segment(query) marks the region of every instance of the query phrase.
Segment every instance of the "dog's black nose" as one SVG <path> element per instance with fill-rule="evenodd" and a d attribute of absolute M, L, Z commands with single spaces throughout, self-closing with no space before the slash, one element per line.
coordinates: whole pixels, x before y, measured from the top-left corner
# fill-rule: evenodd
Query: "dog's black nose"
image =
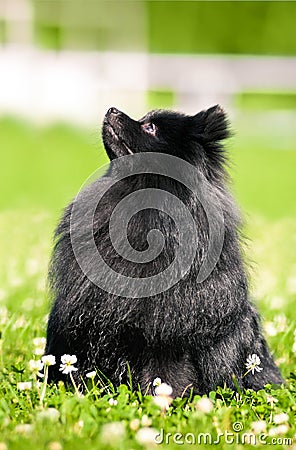
<path fill-rule="evenodd" d="M 113 107 L 112 107 L 108 109 L 107 114 L 111 114 L 116 115 L 120 114 L 120 112 L 117 108 Z"/>

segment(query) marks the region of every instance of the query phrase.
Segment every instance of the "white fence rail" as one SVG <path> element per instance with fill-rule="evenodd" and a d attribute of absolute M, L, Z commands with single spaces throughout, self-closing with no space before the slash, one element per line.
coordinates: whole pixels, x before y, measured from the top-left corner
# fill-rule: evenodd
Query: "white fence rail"
<path fill-rule="evenodd" d="M 274 57 L 250 57 L 175 55 L 156 55 L 132 53 L 66 52 L 43 51 L 32 48 L 20 48 L 9 46 L 0 49 L 0 114 L 17 114 L 41 122 L 63 120 L 84 125 L 98 124 L 106 109 L 113 105 L 128 111 L 135 116 L 142 115 L 147 108 L 146 96 L 147 90 L 172 90 L 177 98 L 175 107 L 191 113 L 215 103 L 221 103 L 231 108 L 234 94 L 243 90 L 296 91 L 296 58 Z"/>

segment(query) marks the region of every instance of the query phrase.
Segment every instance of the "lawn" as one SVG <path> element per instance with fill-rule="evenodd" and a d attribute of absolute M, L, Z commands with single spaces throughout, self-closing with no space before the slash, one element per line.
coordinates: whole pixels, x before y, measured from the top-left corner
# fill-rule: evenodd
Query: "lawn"
<path fill-rule="evenodd" d="M 268 121 L 262 122 L 248 115 L 236 119 L 237 134 L 227 146 L 232 162 L 230 169 L 233 180 L 233 191 L 238 200 L 245 217 L 245 233 L 248 238 L 245 253 L 250 266 L 252 295 L 262 315 L 265 334 L 286 382 L 280 389 L 270 386 L 257 393 L 250 391 L 237 394 L 225 388 L 209 394 L 209 401 L 196 398 L 174 400 L 166 412 L 150 398 L 123 386 L 116 390 L 96 377 L 88 380 L 88 390 L 84 397 L 77 396 L 73 390 L 60 386 L 47 388 L 44 400 L 40 401 L 42 386 L 37 383 L 29 368 L 29 360 L 40 358 L 35 338 L 44 338 L 49 304 L 46 288 L 46 273 L 51 247 L 52 232 L 63 207 L 75 194 L 88 176 L 107 160 L 99 136 L 99 129 L 90 133 L 63 125 L 39 128 L 9 118 L 0 120 L 1 167 L 0 172 L 0 313 L 0 355 L 1 363 L 0 386 L 0 449 L 60 450 L 103 449 L 138 449 L 153 446 L 152 440 L 156 434 L 166 448 L 191 447 L 190 442 L 214 444 L 220 434 L 218 448 L 254 448 L 243 441 L 249 439 L 259 447 L 269 444 L 276 448 L 284 448 L 295 435 L 296 394 L 296 356 L 295 333 L 296 313 L 295 308 L 296 286 L 296 209 L 295 194 L 296 136 L 295 127 L 279 127 L 272 115 Z M 33 386 L 19 384 L 32 380 Z M 246 433 L 252 433 L 252 437 L 247 438 Z"/>

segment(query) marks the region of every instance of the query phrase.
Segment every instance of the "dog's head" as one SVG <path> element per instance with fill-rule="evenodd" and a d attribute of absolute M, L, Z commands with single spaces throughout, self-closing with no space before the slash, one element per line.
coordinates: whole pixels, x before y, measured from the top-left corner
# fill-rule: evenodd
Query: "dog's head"
<path fill-rule="evenodd" d="M 168 110 L 153 110 L 137 121 L 132 119 L 124 113 L 113 107 L 108 110 L 105 116 L 103 124 L 103 141 L 108 155 L 111 160 L 119 157 L 141 152 L 157 152 L 170 154 L 189 161 L 193 164 L 204 164 L 207 160 L 211 163 L 223 162 L 223 148 L 220 142 L 229 136 L 228 124 L 225 111 L 218 105 L 206 110 L 192 116 Z"/>

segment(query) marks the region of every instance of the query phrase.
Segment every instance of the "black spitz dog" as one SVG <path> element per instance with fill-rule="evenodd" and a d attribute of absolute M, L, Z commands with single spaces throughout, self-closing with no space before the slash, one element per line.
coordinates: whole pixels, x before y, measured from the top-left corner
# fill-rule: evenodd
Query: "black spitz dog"
<path fill-rule="evenodd" d="M 144 173 L 132 175 L 120 181 L 116 181 L 116 170 L 111 167 L 107 174 L 87 188 L 84 204 L 95 202 L 101 191 L 106 191 L 96 209 L 93 219 L 85 226 L 85 213 L 83 207 L 74 226 L 80 235 L 80 250 L 88 249 L 86 227 L 92 228 L 96 248 L 106 263 L 117 273 L 134 278 L 153 277 L 171 264 L 178 249 L 179 234 L 172 216 L 152 207 L 137 211 L 129 221 L 126 232 L 130 246 L 139 252 L 145 252 L 150 244 L 147 238 L 150 230 L 159 230 L 165 239 L 162 250 L 154 260 L 143 263 L 125 259 L 113 247 L 109 233 L 109 220 L 114 209 L 126 196 L 139 190 L 154 188 L 167 192 L 180 199 L 195 220 L 198 242 L 191 267 L 178 282 L 162 292 L 144 297 L 116 295 L 113 288 L 109 291 L 92 282 L 78 264 L 71 241 L 71 214 L 75 201 L 68 206 L 56 231 L 56 242 L 51 265 L 50 280 L 54 301 L 48 324 L 46 353 L 59 357 L 64 354 L 75 354 L 77 358 L 77 380 L 88 371 L 97 368 L 116 385 L 129 381 L 130 374 L 135 387 L 140 386 L 143 391 L 153 393 L 153 380 L 157 377 L 172 386 L 174 396 L 178 396 L 191 386 L 196 393 L 206 393 L 224 384 L 234 388 L 233 374 L 242 388 L 261 389 L 266 383 L 281 383 L 282 379 L 260 330 L 258 314 L 249 300 L 247 276 L 241 254 L 239 232 L 240 222 L 232 199 L 227 189 L 227 176 L 224 168 L 226 157 L 221 141 L 229 136 L 227 119 L 221 107 L 216 106 L 192 116 L 164 110 L 152 111 L 137 122 L 115 108 L 109 109 L 103 122 L 103 139 L 106 151 L 111 161 L 123 156 L 147 152 L 173 155 L 191 164 L 200 175 L 198 182 L 207 186 L 207 192 L 219 201 L 223 213 L 224 227 L 224 241 L 218 262 L 205 280 L 197 282 L 198 272 L 206 256 L 209 243 L 209 227 L 208 218 L 198 196 L 178 180 L 143 169 Z M 246 363 L 248 356 L 254 354 L 259 357 L 261 370 L 247 370 Z M 50 379 L 56 381 L 64 378 L 56 365 L 51 368 Z M 186 247 L 192 250 L 193 244 L 189 239 Z"/>

